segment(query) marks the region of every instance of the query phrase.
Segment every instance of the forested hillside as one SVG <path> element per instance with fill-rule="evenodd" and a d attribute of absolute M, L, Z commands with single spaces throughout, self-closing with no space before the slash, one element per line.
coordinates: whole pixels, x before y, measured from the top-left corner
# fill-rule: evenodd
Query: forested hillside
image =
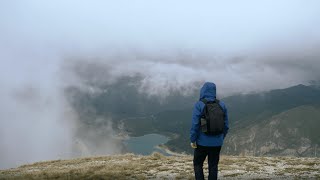
<path fill-rule="evenodd" d="M 297 85 L 286 89 L 273 90 L 268 92 L 256 93 L 243 95 L 241 94 L 228 97 L 221 99 L 226 103 L 229 113 L 230 131 L 226 139 L 223 149 L 223 154 L 236 155 L 242 154 L 259 155 L 283 155 L 306 156 L 319 156 L 320 152 L 320 143 L 318 138 L 320 134 L 317 128 L 320 124 L 320 89 L 316 86 Z M 198 91 L 187 95 L 174 91 L 167 97 L 160 97 L 147 95 L 140 91 L 138 85 L 142 78 L 138 76 L 135 77 L 125 77 L 114 83 L 108 84 L 103 84 L 96 87 L 93 85 L 91 90 L 85 90 L 74 87 L 69 87 L 65 89 L 65 93 L 69 101 L 77 112 L 82 123 L 93 128 L 97 128 L 104 123 L 102 119 L 112 119 L 114 129 L 120 133 L 124 133 L 130 136 L 138 136 L 151 133 L 156 133 L 169 136 L 171 140 L 166 144 L 169 149 L 178 152 L 185 152 L 190 153 L 193 151 L 189 147 L 189 131 L 191 123 L 191 113 L 193 105 L 198 99 Z M 93 89 L 100 89 L 98 92 Z"/>

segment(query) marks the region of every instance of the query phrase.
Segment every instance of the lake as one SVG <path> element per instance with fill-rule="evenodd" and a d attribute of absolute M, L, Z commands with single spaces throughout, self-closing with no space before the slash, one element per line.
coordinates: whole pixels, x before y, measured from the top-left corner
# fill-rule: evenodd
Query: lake
<path fill-rule="evenodd" d="M 135 154 L 148 155 L 152 154 L 152 152 L 159 152 L 165 155 L 169 155 L 163 150 L 155 147 L 158 146 L 158 145 L 166 143 L 169 139 L 168 137 L 162 135 L 156 134 L 148 134 L 143 136 L 137 137 L 131 137 L 127 140 L 123 141 L 126 146 L 128 151 Z"/>

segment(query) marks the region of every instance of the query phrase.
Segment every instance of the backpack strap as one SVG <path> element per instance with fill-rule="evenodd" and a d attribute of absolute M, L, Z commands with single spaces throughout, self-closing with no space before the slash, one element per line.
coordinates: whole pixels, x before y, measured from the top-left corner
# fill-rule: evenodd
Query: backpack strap
<path fill-rule="evenodd" d="M 208 101 L 204 98 L 199 100 L 205 104 L 205 106 L 202 112 L 201 111 L 202 117 L 205 117 L 205 113 L 207 112 L 207 107 L 206 106 Z"/>
<path fill-rule="evenodd" d="M 205 104 L 207 104 L 208 101 L 204 98 L 199 101 L 201 101 Z"/>
<path fill-rule="evenodd" d="M 204 98 L 199 100 L 205 104 L 207 104 L 209 101 Z M 212 102 L 215 102 L 219 104 L 220 100 L 216 99 Z M 211 102 L 211 101 L 210 100 L 210 102 Z"/>

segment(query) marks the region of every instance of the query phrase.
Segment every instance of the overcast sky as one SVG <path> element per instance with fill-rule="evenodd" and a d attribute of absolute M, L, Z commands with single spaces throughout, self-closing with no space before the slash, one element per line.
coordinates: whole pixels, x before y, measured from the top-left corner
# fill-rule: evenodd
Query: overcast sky
<path fill-rule="evenodd" d="M 0 121 L 0 163 L 0 168 L 9 167 L 22 163 L 36 160 L 60 157 L 62 153 L 67 151 L 71 132 L 66 124 L 60 122 L 66 116 L 63 107 L 67 106 L 60 90 L 68 78 L 61 68 L 71 59 L 76 63 L 83 63 L 78 59 L 89 61 L 103 63 L 107 70 L 113 75 L 109 78 L 125 75 L 143 74 L 145 78 L 141 85 L 148 93 L 161 94 L 172 88 L 187 86 L 197 81 L 216 81 L 221 94 L 243 93 L 281 88 L 320 79 L 320 2 L 316 0 L 277 0 L 256 1 L 252 0 L 236 1 L 213 1 L 163 0 L 159 1 L 147 0 L 116 0 L 112 1 L 94 0 L 57 0 L 53 1 L 37 0 L 1 0 L 0 5 L 0 96 L 1 100 Z M 41 148 L 45 142 L 53 142 L 48 147 L 57 147 L 62 141 L 67 144 L 51 151 Z M 45 118 L 47 123 L 39 124 Z M 25 149 L 22 155 L 18 149 Z M 31 122 L 38 125 L 28 126 Z"/>
<path fill-rule="evenodd" d="M 298 83 L 306 83 L 310 77 L 319 78 L 317 71 L 319 67 L 320 21 L 319 1 L 286 0 L 282 1 L 241 1 L 237 2 L 225 1 L 153 1 L 146 0 L 130 1 L 103 1 L 99 0 L 87 1 L 81 0 L 59 1 L 45 1 L 35 0 L 23 1 L 14 0 L 0 2 L 0 35 L 1 81 L 11 84 L 15 83 L 19 85 L 28 81 L 48 82 L 48 78 L 56 78 L 62 61 L 74 56 L 84 59 L 98 58 L 102 59 L 119 72 L 138 71 L 130 68 L 152 66 L 153 74 L 158 74 L 170 77 L 185 73 L 186 79 L 194 79 L 217 81 L 221 84 L 239 85 L 238 91 L 246 91 L 248 85 L 255 86 L 257 91 L 264 89 L 263 85 L 254 84 L 262 80 L 273 84 L 268 87 L 281 88 Z M 281 68 L 286 73 L 278 74 L 279 63 Z M 223 85 L 223 89 L 228 90 L 228 85 Z M 209 70 L 209 79 L 205 76 Z M 280 80 L 273 76 L 281 76 Z M 309 73 L 308 68 L 314 68 Z M 116 58 L 120 53 L 121 59 Z"/>

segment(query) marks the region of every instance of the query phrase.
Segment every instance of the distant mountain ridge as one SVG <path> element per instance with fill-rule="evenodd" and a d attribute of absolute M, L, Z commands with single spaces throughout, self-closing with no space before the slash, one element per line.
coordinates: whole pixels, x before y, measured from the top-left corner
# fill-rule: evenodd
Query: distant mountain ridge
<path fill-rule="evenodd" d="M 320 88 L 315 86 L 298 85 L 284 89 L 274 90 L 267 92 L 243 95 L 236 95 L 228 97 L 222 99 L 228 107 L 230 123 L 230 132 L 227 137 L 223 149 L 223 153 L 232 155 L 247 154 L 260 156 L 261 155 L 282 155 L 305 156 L 319 156 L 320 143 L 317 137 L 320 137 L 320 132 L 314 127 L 319 127 L 320 118 L 319 114 L 320 110 Z M 140 77 L 126 77 L 115 83 L 99 87 L 106 90 L 96 94 L 83 91 L 74 87 L 70 87 L 66 89 L 66 95 L 70 103 L 78 113 L 81 120 L 84 124 L 90 124 L 90 127 L 99 128 L 99 122 L 95 122 L 96 117 L 112 117 L 114 127 L 116 130 L 121 122 L 123 126 L 122 130 L 125 130 L 129 135 L 136 136 L 152 133 L 157 133 L 169 136 L 172 139 L 166 144 L 172 151 L 192 153 L 192 149 L 189 146 L 189 133 L 191 122 L 191 113 L 193 105 L 198 99 L 198 91 L 188 96 L 182 95 L 178 92 L 173 92 L 170 96 L 165 99 L 160 101 L 155 97 L 151 98 L 140 92 L 135 84 L 139 84 Z"/>
<path fill-rule="evenodd" d="M 226 154 L 240 154 L 258 156 L 270 156 L 274 155 L 285 156 L 289 155 L 292 156 L 319 156 L 319 148 L 320 140 L 319 142 L 320 112 L 320 107 L 308 106 L 301 106 L 294 108 L 250 125 L 250 126 L 235 130 L 226 140 Z"/>
<path fill-rule="evenodd" d="M 319 88 L 311 86 L 299 85 L 292 87 L 279 90 L 275 90 L 265 93 L 241 96 L 239 97 L 235 96 L 224 99 L 228 106 L 230 114 L 230 120 L 231 131 L 230 135 L 226 140 L 226 153 L 237 154 L 264 155 L 283 155 L 306 156 L 319 156 L 319 148 L 320 143 L 319 139 L 320 133 L 318 129 L 320 124 L 320 92 Z"/>
<path fill-rule="evenodd" d="M 286 110 L 303 105 L 320 105 L 320 89 L 313 86 L 298 85 L 284 89 L 273 90 L 268 92 L 253 94 L 232 96 L 227 98 L 223 99 L 226 103 L 230 111 L 229 115 L 231 119 L 235 120 L 230 122 L 236 124 L 241 121 L 241 124 L 244 124 L 244 121 L 253 116 L 255 117 L 262 118 L 271 114 L 277 114 Z"/>

